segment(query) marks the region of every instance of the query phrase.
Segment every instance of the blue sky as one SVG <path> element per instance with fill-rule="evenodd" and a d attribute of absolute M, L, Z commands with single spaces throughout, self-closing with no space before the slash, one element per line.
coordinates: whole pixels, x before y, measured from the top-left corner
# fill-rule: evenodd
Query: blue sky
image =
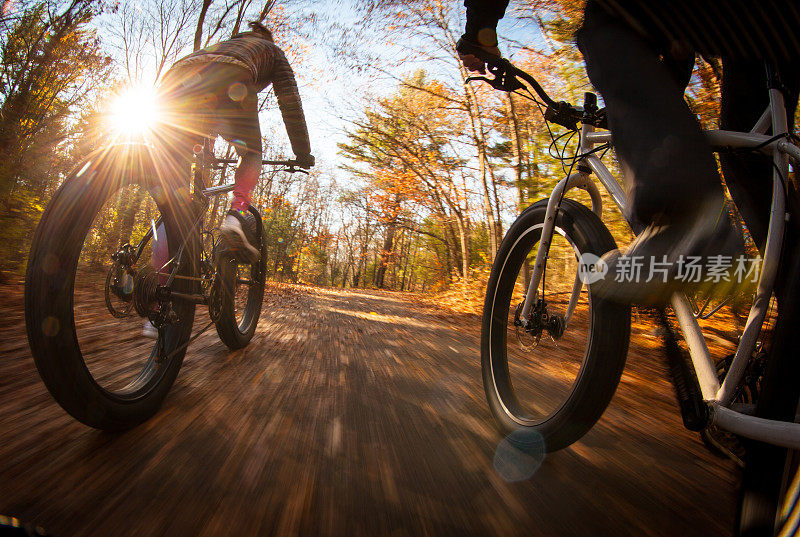
<path fill-rule="evenodd" d="M 381 28 L 362 28 L 361 34 L 351 35 L 361 46 L 357 48 L 357 54 L 374 57 L 383 71 L 373 70 L 358 71 L 348 66 L 355 59 L 336 56 L 331 47 L 331 28 L 356 27 L 360 17 L 349 0 L 322 2 L 310 2 L 297 8 L 297 14 L 316 13 L 318 23 L 297 29 L 307 34 L 305 40 L 309 53 L 292 59 L 306 114 L 313 151 L 319 164 L 330 173 L 336 174 L 339 161 L 336 144 L 345 140 L 344 130 L 348 125 L 347 118 L 357 117 L 363 111 L 366 100 L 371 96 L 388 94 L 396 88 L 398 78 L 424 67 L 432 76 L 452 80 L 457 74 L 453 66 L 444 66 L 440 63 L 424 61 L 408 52 L 420 44 L 412 38 L 392 46 L 386 46 L 386 32 Z M 532 42 L 537 48 L 546 46 L 538 31 L 529 24 L 520 24 L 508 19 L 501 21 L 500 30 L 517 40 Z M 121 67 L 121 56 L 118 50 L 119 41 L 114 35 L 114 28 L 119 28 L 112 13 L 99 20 L 98 30 L 106 48 Z M 288 142 L 278 109 L 271 109 L 262 114 L 262 132 L 267 136 L 272 136 L 288 149 Z M 132 6 L 144 16 L 150 1 L 146 0 L 124 0 L 122 4 Z M 145 79 L 153 80 L 152 68 L 142 74 Z M 461 19 L 464 9 L 460 1 L 456 1 Z M 190 47 L 185 47 L 178 56 L 190 53 Z"/>

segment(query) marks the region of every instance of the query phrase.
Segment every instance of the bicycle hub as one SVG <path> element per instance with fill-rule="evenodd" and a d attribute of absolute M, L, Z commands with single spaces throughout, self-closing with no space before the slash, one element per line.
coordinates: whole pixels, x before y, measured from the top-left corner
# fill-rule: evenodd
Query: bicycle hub
<path fill-rule="evenodd" d="M 140 316 L 147 317 L 158 309 L 158 288 L 159 286 L 158 275 L 151 265 L 145 265 L 136 274 L 134 278 L 133 300 L 135 309 Z"/>

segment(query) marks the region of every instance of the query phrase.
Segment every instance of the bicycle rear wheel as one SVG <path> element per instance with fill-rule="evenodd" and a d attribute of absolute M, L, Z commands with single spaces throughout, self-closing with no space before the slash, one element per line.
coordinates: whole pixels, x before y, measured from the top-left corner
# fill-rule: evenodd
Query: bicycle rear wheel
<path fill-rule="evenodd" d="M 598 299 L 585 284 L 576 290 L 579 257 L 586 253 L 600 255 L 616 247 L 614 240 L 597 216 L 577 202 L 565 198 L 558 213 L 545 276 L 543 308 L 536 315 L 546 315 L 556 326 L 537 332 L 515 325 L 532 271 L 545 217 L 547 200 L 539 201 L 524 211 L 511 227 L 502 242 L 494 262 L 487 289 L 482 325 L 482 366 L 484 386 L 489 405 L 501 432 L 507 434 L 520 429 L 542 435 L 546 451 L 554 451 L 566 447 L 584 435 L 601 416 L 616 389 L 626 358 L 630 326 L 630 308 Z"/>
<path fill-rule="evenodd" d="M 216 271 L 214 308 L 219 310 L 215 323 L 219 338 L 232 350 L 240 349 L 248 345 L 256 330 L 262 306 L 266 279 L 266 254 L 263 242 L 263 226 L 260 214 L 251 206 L 249 210 L 255 218 L 257 235 L 261 254 L 258 260 L 252 263 L 241 263 L 227 253 L 219 251 L 215 252 Z"/>
<path fill-rule="evenodd" d="M 790 450 L 781 447 L 747 440 L 744 467 L 739 499 L 736 534 L 742 536 L 787 536 L 796 535 L 800 529 L 800 450 Z M 785 284 L 778 295 L 779 314 L 775 326 L 772 347 L 757 401 L 756 415 L 764 418 L 786 421 L 797 421 L 800 396 L 800 363 L 797 359 L 797 350 L 800 346 L 800 331 L 796 328 L 800 322 L 800 305 L 797 300 L 800 289 L 800 252 L 795 241 L 788 240 L 784 241 L 786 245 L 795 244 L 790 262 L 781 264 L 780 278 L 786 278 Z M 796 240 L 798 230 L 792 230 Z M 786 251 L 793 251 L 787 246 Z"/>
<path fill-rule="evenodd" d="M 88 162 L 67 177 L 45 212 L 34 236 L 26 274 L 25 302 L 27 335 L 38 371 L 50 393 L 69 414 L 89 426 L 109 430 L 126 429 L 144 421 L 155 413 L 165 398 L 179 371 L 194 319 L 194 303 L 173 300 L 174 318 L 160 331 L 156 341 L 143 336 L 144 317 L 137 314 L 132 302 L 152 303 L 156 276 L 151 265 L 149 244 L 128 273 L 115 267 L 112 256 L 125 241 L 135 244 L 162 218 L 170 255 L 174 255 L 181 243 L 178 222 L 182 215 L 173 214 L 164 200 L 166 195 L 156 195 L 139 180 L 136 159 L 117 154 L 110 154 Z M 188 280 L 176 279 L 172 290 L 190 292 L 192 285 Z M 193 263 L 183 263 L 178 275 L 193 276 Z M 108 288 L 115 279 L 117 284 L 113 293 Z"/>

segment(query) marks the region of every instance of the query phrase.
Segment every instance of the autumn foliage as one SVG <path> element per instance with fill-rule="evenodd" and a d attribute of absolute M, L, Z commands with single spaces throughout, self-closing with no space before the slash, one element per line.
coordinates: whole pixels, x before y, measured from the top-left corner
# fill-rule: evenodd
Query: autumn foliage
<path fill-rule="evenodd" d="M 22 272 L 31 234 L 45 206 L 69 170 L 106 139 L 102 121 L 102 104 L 121 86 L 160 76 L 180 55 L 238 32 L 248 20 L 265 20 L 298 71 L 303 96 L 316 98 L 334 85 L 345 87 L 349 109 L 327 111 L 339 121 L 324 134 L 312 130 L 312 146 L 328 135 L 336 142 L 339 153 L 317 154 L 319 165 L 310 177 L 292 177 L 266 169 L 253 196 L 264 217 L 270 279 L 345 287 L 375 287 L 407 291 L 446 293 L 439 296 L 479 296 L 502 235 L 518 213 L 545 196 L 566 171 L 553 152 L 574 152 L 577 139 L 561 138 L 556 145 L 544 122 L 539 107 L 524 96 L 497 92 L 482 83 L 464 83 L 467 73 L 454 50 L 465 20 L 461 3 L 430 0 L 360 0 L 346 17 L 331 10 L 309 10 L 307 4 L 292 1 L 172 2 L 157 0 L 104 4 L 80 0 L 4 0 L 0 24 L 0 220 L 5 238 L 0 245 L 0 273 L 16 278 Z M 511 6 L 500 28 L 503 53 L 536 77 L 556 99 L 577 102 L 590 88 L 572 37 L 580 22 L 582 5 L 564 0 L 539 0 Z M 719 65 L 701 58 L 686 97 L 705 124 L 716 118 Z M 264 125 L 265 158 L 287 155 L 280 124 Z M 630 238 L 630 231 L 607 198 L 602 217 L 622 244 Z M 137 208 L 137 199 L 120 199 L 106 218 L 123 218 Z M 218 222 L 227 208 L 227 200 L 214 200 L 207 220 Z M 267 118 L 276 107 L 274 96 L 265 91 L 260 102 Z M 117 230 L 92 240 L 110 243 L 125 239 Z M 213 183 L 231 180 L 230 166 L 211 176 Z M 231 149 L 218 143 L 217 156 L 232 157 Z M 357 74 L 361 77 L 356 86 L 338 83 Z M 612 153 L 605 160 L 614 169 Z"/>

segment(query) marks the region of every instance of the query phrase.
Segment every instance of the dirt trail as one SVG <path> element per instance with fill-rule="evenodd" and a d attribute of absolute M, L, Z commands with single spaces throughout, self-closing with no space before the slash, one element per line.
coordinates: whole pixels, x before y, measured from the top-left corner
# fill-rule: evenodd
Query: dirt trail
<path fill-rule="evenodd" d="M 507 482 L 493 463 L 504 447 L 486 405 L 480 375 L 479 320 L 473 316 L 448 314 L 398 293 L 294 288 L 266 302 L 257 334 L 248 349 L 229 353 L 211 329 L 191 345 L 182 370 L 160 413 L 128 433 L 111 435 L 86 428 L 65 414 L 50 397 L 38 377 L 25 340 L 20 289 L 4 287 L 0 299 L 0 512 L 41 524 L 54 535 L 185 535 L 388 536 L 446 535 L 547 536 L 598 535 L 730 535 L 734 510 L 735 466 L 708 454 L 695 435 L 682 429 L 671 389 L 665 380 L 653 337 L 640 333 L 634 338 L 625 375 L 609 410 L 591 432 L 573 447 L 548 456 L 531 479 Z M 518 460 L 519 470 L 524 471 L 532 461 Z M 208 318 L 198 309 L 198 326 Z"/>

